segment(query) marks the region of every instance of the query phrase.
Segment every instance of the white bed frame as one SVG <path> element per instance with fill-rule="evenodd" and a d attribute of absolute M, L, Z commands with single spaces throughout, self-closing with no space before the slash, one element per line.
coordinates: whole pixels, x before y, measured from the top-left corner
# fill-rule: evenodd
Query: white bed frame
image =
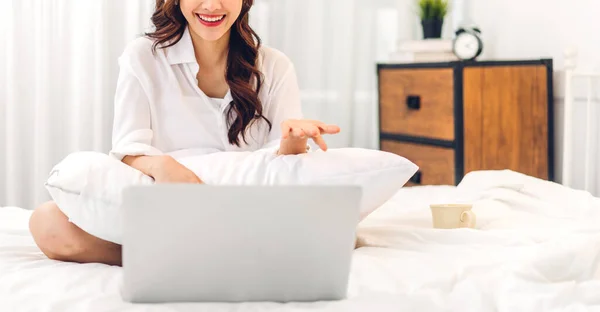
<path fill-rule="evenodd" d="M 595 145 L 594 139 L 598 139 L 595 127 L 596 122 L 593 107 L 594 101 L 593 96 L 593 90 L 594 86 L 600 86 L 600 72 L 596 72 L 580 71 L 577 67 L 577 49 L 568 49 L 565 53 L 565 82 L 564 117 L 563 140 L 562 179 L 562 184 L 569 187 L 573 186 L 572 178 L 573 150 L 572 142 L 578 138 L 573 138 L 573 128 L 575 125 L 575 120 L 573 120 L 573 110 L 576 100 L 576 95 L 573 90 L 574 79 L 587 81 L 586 112 L 586 128 L 585 133 L 586 139 L 584 153 L 585 157 L 584 190 L 594 193 L 592 178 L 596 172 L 592 172 L 593 162 L 598 161 L 593 149 Z"/>

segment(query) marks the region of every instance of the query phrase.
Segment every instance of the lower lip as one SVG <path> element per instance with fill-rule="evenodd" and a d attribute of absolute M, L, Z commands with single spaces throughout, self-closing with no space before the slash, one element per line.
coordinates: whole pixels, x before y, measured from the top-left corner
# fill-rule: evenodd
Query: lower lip
<path fill-rule="evenodd" d="M 221 19 L 221 20 L 214 22 L 209 22 L 202 19 L 198 16 L 197 15 L 197 19 L 204 25 L 208 27 L 216 27 L 220 25 L 224 22 L 226 16 Z"/>

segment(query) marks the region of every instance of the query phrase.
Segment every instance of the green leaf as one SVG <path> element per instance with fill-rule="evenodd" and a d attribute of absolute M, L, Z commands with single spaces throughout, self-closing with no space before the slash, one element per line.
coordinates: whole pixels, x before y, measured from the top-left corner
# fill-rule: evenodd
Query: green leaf
<path fill-rule="evenodd" d="M 418 0 L 420 18 L 423 20 L 432 19 L 443 19 L 448 12 L 448 0 Z"/>

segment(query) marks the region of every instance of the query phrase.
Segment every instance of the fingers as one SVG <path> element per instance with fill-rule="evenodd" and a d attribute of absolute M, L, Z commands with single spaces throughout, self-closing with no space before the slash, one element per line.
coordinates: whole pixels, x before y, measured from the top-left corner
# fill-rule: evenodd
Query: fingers
<path fill-rule="evenodd" d="M 327 145 L 325 141 L 321 135 L 317 135 L 312 138 L 314 142 L 318 145 L 321 150 L 326 151 L 327 149 Z"/>
<path fill-rule="evenodd" d="M 282 139 L 292 138 L 297 139 L 301 139 L 310 138 L 318 145 L 321 150 L 326 151 L 328 147 L 323 137 L 324 134 L 336 134 L 340 132 L 340 127 L 336 125 L 326 124 L 320 121 L 314 120 L 288 120 L 281 123 Z"/>
<path fill-rule="evenodd" d="M 309 137 L 313 137 L 321 134 L 321 133 L 320 129 L 317 126 L 309 124 L 307 125 L 303 125 L 302 128 L 303 132 Z"/>
<path fill-rule="evenodd" d="M 335 125 L 328 125 L 327 129 L 327 133 L 330 134 L 336 134 L 340 132 L 341 130 L 339 126 Z"/>
<path fill-rule="evenodd" d="M 314 142 L 318 145 L 321 150 L 326 151 L 327 149 L 327 145 L 321 134 L 321 130 L 318 126 L 310 124 L 303 126 L 303 131 L 308 137 L 312 138 Z"/>
<path fill-rule="evenodd" d="M 321 134 L 336 134 L 340 132 L 340 127 L 336 125 L 326 124 L 320 121 L 317 121 L 311 120 L 310 123 L 314 125 L 320 129 Z"/>
<path fill-rule="evenodd" d="M 323 125 L 321 128 L 323 134 L 336 134 L 340 132 L 340 128 L 338 126 L 334 125 Z"/>
<path fill-rule="evenodd" d="M 287 139 L 288 138 L 290 134 L 291 128 L 288 122 L 284 121 L 281 125 L 282 137 L 283 139 Z"/>
<path fill-rule="evenodd" d="M 295 128 L 292 128 L 292 136 L 296 138 L 304 138 L 305 136 L 305 134 L 302 128 L 297 127 L 293 127 Z"/>

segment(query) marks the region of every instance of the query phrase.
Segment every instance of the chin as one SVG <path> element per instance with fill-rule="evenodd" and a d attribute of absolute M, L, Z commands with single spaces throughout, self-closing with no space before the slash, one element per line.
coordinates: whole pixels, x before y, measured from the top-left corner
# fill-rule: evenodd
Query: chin
<path fill-rule="evenodd" d="M 214 30 L 212 31 L 208 31 L 205 29 L 196 29 L 194 30 L 197 35 L 204 40 L 209 41 L 216 41 L 220 39 L 225 35 L 226 31 L 218 31 Z"/>

